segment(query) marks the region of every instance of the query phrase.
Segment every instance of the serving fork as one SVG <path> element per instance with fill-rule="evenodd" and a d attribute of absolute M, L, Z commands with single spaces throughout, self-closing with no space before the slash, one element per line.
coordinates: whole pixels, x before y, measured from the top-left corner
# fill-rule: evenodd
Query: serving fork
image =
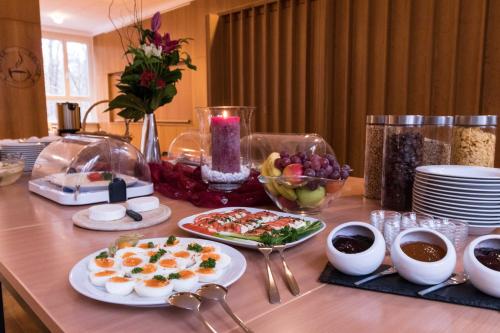
<path fill-rule="evenodd" d="M 285 278 L 288 286 L 291 292 L 294 296 L 296 296 L 300 294 L 300 289 L 294 276 L 289 268 L 285 259 L 284 254 L 285 245 L 281 244 L 282 245 L 274 245 L 273 248 L 274 249 L 278 250 L 281 260 L 285 275 Z"/>
<path fill-rule="evenodd" d="M 258 244 L 258 250 L 264 255 L 266 266 L 267 275 L 266 282 L 267 290 L 270 304 L 280 303 L 280 297 L 276 282 L 271 269 L 270 262 L 270 257 L 269 257 L 273 250 L 273 248 L 269 246 L 262 244 Z"/>

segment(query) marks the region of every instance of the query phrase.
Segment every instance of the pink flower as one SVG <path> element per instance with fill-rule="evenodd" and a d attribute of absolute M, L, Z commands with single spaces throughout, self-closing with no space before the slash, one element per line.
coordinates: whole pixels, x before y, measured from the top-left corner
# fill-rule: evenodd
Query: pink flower
<path fill-rule="evenodd" d="M 156 74 L 154 72 L 147 70 L 146 70 L 141 74 L 140 79 L 140 86 L 147 87 L 149 87 L 152 81 L 156 78 Z"/>
<path fill-rule="evenodd" d="M 153 38 L 153 42 L 157 48 L 158 47 L 161 46 L 162 48 L 162 53 L 167 54 L 169 53 L 178 47 L 180 41 L 176 40 L 172 40 L 170 39 L 170 35 L 171 34 L 167 33 L 162 37 L 160 33 L 156 32 L 155 33 Z"/>

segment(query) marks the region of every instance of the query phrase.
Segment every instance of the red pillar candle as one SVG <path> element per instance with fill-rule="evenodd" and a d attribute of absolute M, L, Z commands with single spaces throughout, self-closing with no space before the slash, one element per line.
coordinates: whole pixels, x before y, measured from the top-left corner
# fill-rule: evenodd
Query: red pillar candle
<path fill-rule="evenodd" d="M 225 173 L 239 173 L 241 161 L 240 160 L 240 117 L 236 116 L 227 116 L 224 112 L 224 116 L 219 116 L 211 117 L 211 121 L 210 126 L 211 130 L 212 170 L 213 170 Z"/>

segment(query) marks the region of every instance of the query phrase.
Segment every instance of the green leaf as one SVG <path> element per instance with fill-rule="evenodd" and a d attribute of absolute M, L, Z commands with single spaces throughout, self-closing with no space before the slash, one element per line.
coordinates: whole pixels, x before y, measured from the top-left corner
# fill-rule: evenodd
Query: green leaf
<path fill-rule="evenodd" d="M 118 113 L 119 116 L 125 119 L 131 119 L 135 122 L 136 122 L 144 117 L 145 113 L 141 111 L 134 109 L 126 109 L 128 108 L 124 109 Z"/>

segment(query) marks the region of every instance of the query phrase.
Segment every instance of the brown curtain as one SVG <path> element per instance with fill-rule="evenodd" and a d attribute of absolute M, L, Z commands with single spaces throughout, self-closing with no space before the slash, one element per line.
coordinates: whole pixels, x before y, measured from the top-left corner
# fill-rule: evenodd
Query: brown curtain
<path fill-rule="evenodd" d="M 333 147 L 340 160 L 351 164 L 357 176 L 362 175 L 364 140 L 364 122 L 366 114 L 500 114 L 500 0 L 277 0 L 268 1 L 222 13 L 210 28 L 213 38 L 209 46 L 209 101 L 210 105 L 237 104 L 257 106 L 255 131 L 284 132 L 315 132 L 325 137 Z M 497 148 L 497 165 L 500 165 L 500 154 Z"/>

